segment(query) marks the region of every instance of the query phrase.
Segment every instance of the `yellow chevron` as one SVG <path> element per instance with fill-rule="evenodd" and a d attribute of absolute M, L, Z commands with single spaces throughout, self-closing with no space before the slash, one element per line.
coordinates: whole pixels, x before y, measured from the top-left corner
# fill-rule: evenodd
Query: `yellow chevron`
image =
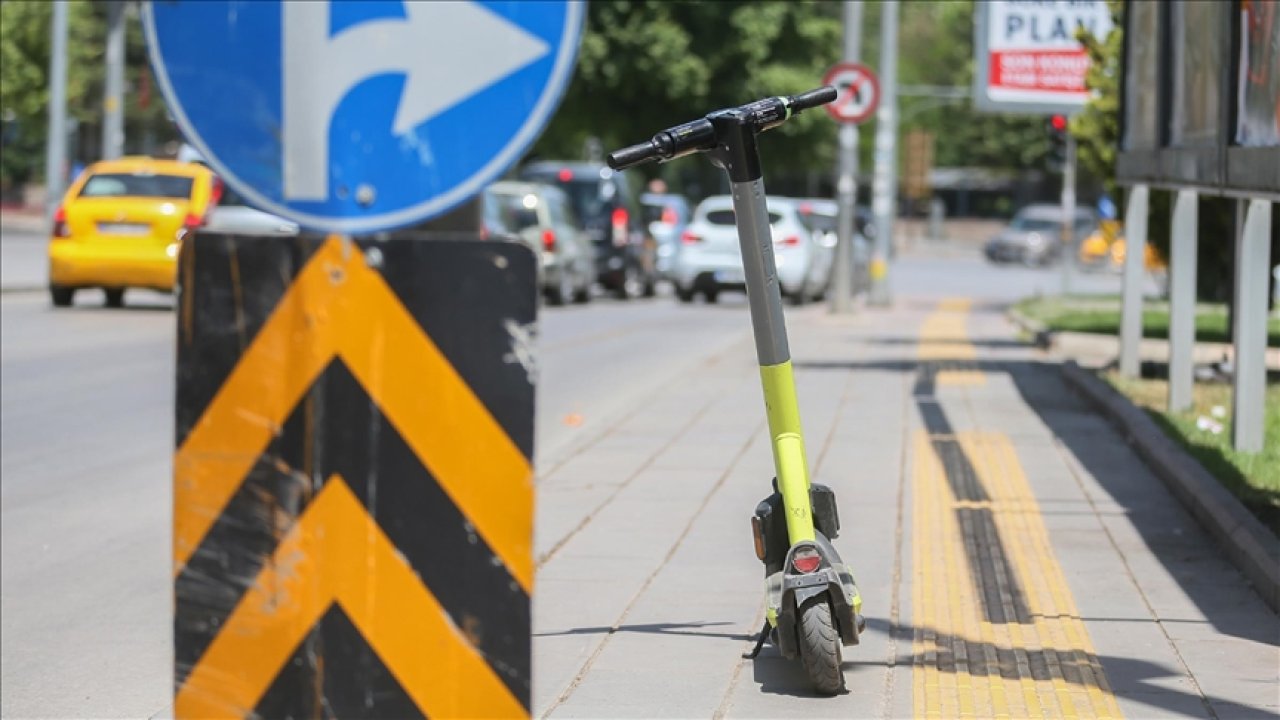
<path fill-rule="evenodd" d="M 180 574 L 249 471 L 321 372 L 336 357 L 342 359 L 397 431 L 526 592 L 532 593 L 532 468 L 526 458 L 416 322 L 378 273 L 368 268 L 359 249 L 332 235 L 305 265 L 175 455 L 174 575 Z"/>
<path fill-rule="evenodd" d="M 423 714 L 429 717 L 527 718 L 527 712 L 447 614 L 341 478 L 335 475 L 327 482 L 285 536 L 176 695 L 174 713 L 176 718 L 248 717 L 299 644 L 335 602 L 339 605 Z"/>

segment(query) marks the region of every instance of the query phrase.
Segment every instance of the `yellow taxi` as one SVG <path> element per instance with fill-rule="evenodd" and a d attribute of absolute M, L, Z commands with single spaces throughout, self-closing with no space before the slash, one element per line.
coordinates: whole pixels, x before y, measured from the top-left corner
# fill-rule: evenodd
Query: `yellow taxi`
<path fill-rule="evenodd" d="M 56 209 L 49 247 L 49 289 L 54 307 L 70 306 L 77 289 L 95 287 L 104 289 L 108 307 L 122 306 L 125 288 L 148 288 L 167 292 L 174 289 L 178 251 L 183 238 L 202 224 L 209 209 L 217 203 L 222 183 L 204 165 L 143 157 L 128 157 L 93 164 L 70 186 L 60 206 Z"/>

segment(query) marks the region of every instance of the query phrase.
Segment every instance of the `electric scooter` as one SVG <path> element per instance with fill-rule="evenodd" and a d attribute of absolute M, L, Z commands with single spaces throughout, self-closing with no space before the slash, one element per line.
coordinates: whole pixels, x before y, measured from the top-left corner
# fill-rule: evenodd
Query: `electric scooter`
<path fill-rule="evenodd" d="M 757 144 L 757 135 L 779 126 L 796 113 L 832 102 L 838 95 L 831 86 L 788 97 L 774 97 L 711 113 L 702 118 L 661 131 L 648 141 L 616 151 L 607 157 L 610 168 L 622 170 L 652 161 L 663 162 L 702 152 L 729 175 L 775 468 L 774 492 L 757 506 L 751 521 L 757 557 L 764 563 L 766 579 L 766 621 L 753 651 L 743 657 L 754 658 L 769 638 L 786 659 L 799 658 L 817 691 L 830 695 L 845 690 L 841 647 L 856 645 L 865 626 L 861 613 L 861 600 L 852 574 L 831 543 L 840 529 L 834 494 L 827 486 L 810 483 Z"/>

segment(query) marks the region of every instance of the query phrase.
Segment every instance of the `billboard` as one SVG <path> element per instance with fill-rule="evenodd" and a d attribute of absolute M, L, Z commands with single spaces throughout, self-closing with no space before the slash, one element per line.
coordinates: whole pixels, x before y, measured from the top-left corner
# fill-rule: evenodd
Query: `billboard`
<path fill-rule="evenodd" d="M 1082 108 L 1089 96 L 1084 81 L 1090 63 L 1087 54 L 1075 37 L 1081 28 L 1102 39 L 1112 28 L 1110 11 L 1105 0 L 992 0 L 975 5 L 975 107 L 986 111 L 1043 114 L 1075 112 Z"/>

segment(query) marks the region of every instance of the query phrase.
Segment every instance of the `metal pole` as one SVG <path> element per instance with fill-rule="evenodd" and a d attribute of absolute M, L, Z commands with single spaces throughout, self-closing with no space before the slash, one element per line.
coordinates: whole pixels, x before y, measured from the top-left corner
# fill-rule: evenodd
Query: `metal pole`
<path fill-rule="evenodd" d="M 1146 185 L 1135 185 L 1130 189 L 1125 218 L 1125 259 L 1123 271 L 1119 369 L 1121 375 L 1130 378 L 1138 378 L 1140 371 L 1140 344 L 1142 332 L 1143 269 L 1147 236 L 1147 225 L 1149 190 Z"/>
<path fill-rule="evenodd" d="M 897 67 L 899 7 L 897 2 L 886 2 L 881 5 L 881 19 L 880 104 L 878 108 L 875 150 L 875 166 L 873 182 L 873 211 L 875 215 L 877 232 L 869 272 L 870 280 L 869 303 L 874 306 L 887 306 L 892 301 L 888 273 L 888 260 L 891 254 L 897 190 L 896 174 L 897 106 Z"/>
<path fill-rule="evenodd" d="M 856 191 L 858 128 L 852 124 L 842 124 L 839 133 L 839 171 L 837 184 L 838 206 L 837 243 L 830 309 L 834 313 L 849 313 L 852 308 L 852 241 L 854 230 Z M 861 0 L 845 0 L 843 5 L 844 15 L 844 60 L 857 62 L 860 52 L 860 43 L 863 4 Z"/>
<path fill-rule="evenodd" d="M 1250 200 L 1240 199 L 1240 203 L 1249 203 L 1243 230 L 1238 231 L 1235 271 L 1234 385 L 1233 392 L 1233 444 L 1237 451 L 1260 453 L 1264 445 L 1264 418 L 1266 383 L 1267 295 L 1270 266 L 1270 238 L 1273 219 L 1271 203 L 1260 199 Z"/>
<path fill-rule="evenodd" d="M 48 122 L 46 146 L 46 200 L 45 214 L 47 220 L 51 220 L 56 207 L 60 204 L 64 187 L 67 131 L 66 123 L 67 46 L 68 24 L 68 3 L 55 1 L 52 8 L 51 53 L 50 57 Z"/>
<path fill-rule="evenodd" d="M 1183 190 L 1178 192 L 1173 212 L 1172 223 L 1170 277 L 1169 368 L 1168 407 L 1170 411 L 1180 411 L 1191 407 L 1194 381 L 1194 362 L 1196 299 L 1198 196 L 1195 191 Z"/>
<path fill-rule="evenodd" d="M 1061 291 L 1064 296 L 1070 294 L 1072 286 L 1072 269 L 1076 260 L 1076 238 L 1075 225 L 1076 203 L 1076 141 L 1069 131 L 1066 135 L 1065 150 L 1066 155 L 1063 172 L 1063 182 L 1061 196 L 1061 202 L 1063 215 L 1062 236 L 1062 286 Z"/>
<path fill-rule="evenodd" d="M 113 159 L 122 157 L 125 137 L 123 117 L 124 113 L 123 98 L 125 67 L 125 0 L 107 0 L 107 30 L 105 54 L 105 84 L 103 105 L 102 148 L 102 159 Z"/>

